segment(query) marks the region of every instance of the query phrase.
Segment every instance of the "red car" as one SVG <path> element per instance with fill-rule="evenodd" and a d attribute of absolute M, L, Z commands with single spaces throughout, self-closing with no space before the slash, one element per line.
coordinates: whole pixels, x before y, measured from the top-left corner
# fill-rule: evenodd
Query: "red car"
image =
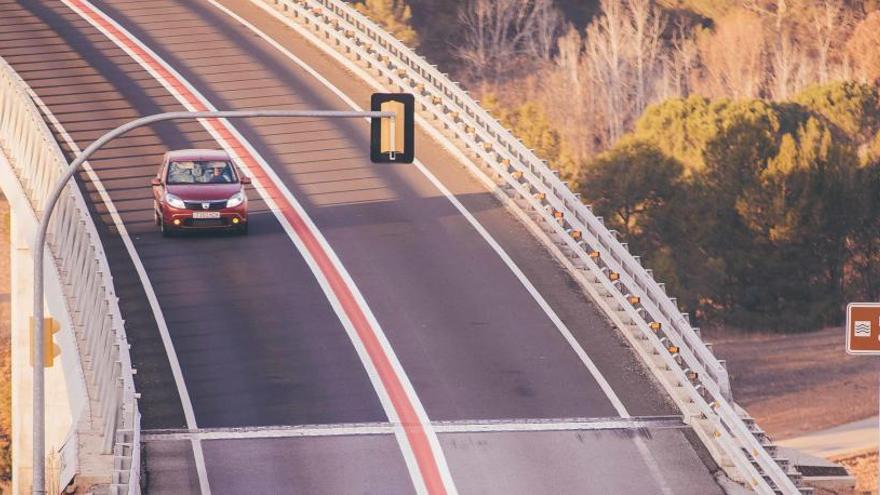
<path fill-rule="evenodd" d="M 176 232 L 188 230 L 214 229 L 232 230 L 243 235 L 248 233 L 247 197 L 244 186 L 251 183 L 250 179 L 239 172 L 226 152 L 206 149 L 174 150 L 166 153 L 157 176 L 151 180 L 154 199 L 154 220 L 166 237 Z"/>

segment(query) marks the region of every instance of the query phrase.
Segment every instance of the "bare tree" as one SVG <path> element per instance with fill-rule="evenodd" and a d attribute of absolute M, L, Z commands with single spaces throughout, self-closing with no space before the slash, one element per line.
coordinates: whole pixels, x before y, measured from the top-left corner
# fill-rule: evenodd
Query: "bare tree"
<path fill-rule="evenodd" d="M 628 15 L 628 21 L 630 32 L 630 43 L 635 70 L 635 111 L 640 114 L 647 105 L 650 95 L 649 84 L 657 78 L 661 67 L 659 54 L 662 44 L 662 35 L 665 29 L 665 19 L 656 9 L 651 0 L 627 0 L 625 4 Z"/>
<path fill-rule="evenodd" d="M 594 122 L 597 110 L 591 102 L 591 85 L 584 54 L 584 41 L 579 31 L 570 25 L 565 34 L 557 40 L 557 54 L 554 60 L 553 70 L 543 79 L 544 83 L 542 98 L 549 115 L 556 121 L 567 123 L 560 127 L 560 133 L 577 160 L 583 160 L 594 152 Z"/>
<path fill-rule="evenodd" d="M 699 65 L 699 50 L 692 31 L 680 24 L 672 38 L 670 48 L 663 53 L 664 74 L 663 79 L 664 87 L 657 97 L 666 98 L 689 95 L 693 90 L 691 81 L 693 73 Z"/>
<path fill-rule="evenodd" d="M 618 139 L 656 96 L 658 86 L 657 82 L 663 73 L 663 58 L 660 51 L 665 49 L 662 36 L 665 28 L 665 19 L 650 0 L 602 0 L 600 13 L 587 29 L 587 36 L 584 52 L 588 61 L 588 70 L 592 86 L 591 93 L 602 110 L 605 122 L 602 141 L 609 144 Z"/>
<path fill-rule="evenodd" d="M 550 61 L 558 39 L 562 32 L 564 27 L 563 21 L 559 11 L 554 5 L 552 0 L 539 0 L 533 2 L 531 15 L 532 21 L 531 29 L 528 32 L 528 36 L 526 46 L 527 51 L 545 61 Z"/>
<path fill-rule="evenodd" d="M 591 94 L 594 103 L 602 108 L 606 123 L 603 141 L 609 145 L 618 139 L 624 133 L 624 116 L 629 112 L 625 106 L 628 100 L 627 95 L 631 89 L 626 78 L 625 50 L 628 35 L 624 9 L 618 0 L 602 0 L 601 5 L 602 14 L 588 27 L 585 53 L 589 60 L 590 76 L 594 90 Z"/>
<path fill-rule="evenodd" d="M 813 12 L 812 24 L 817 54 L 817 65 L 819 81 L 823 83 L 829 81 L 829 58 L 832 47 L 838 36 L 841 28 L 848 24 L 844 6 L 843 0 L 822 0 Z"/>
<path fill-rule="evenodd" d="M 761 96 L 765 75 L 765 35 L 760 17 L 746 11 L 735 11 L 722 19 L 714 33 L 701 36 L 699 40 L 700 55 L 703 68 L 702 92 L 713 97 L 756 98 Z"/>
<path fill-rule="evenodd" d="M 776 44 L 767 48 L 771 51 L 769 60 L 771 68 L 769 90 L 772 97 L 777 100 L 786 100 L 792 92 L 798 90 L 796 76 L 802 59 L 797 42 L 788 30 L 783 30 L 778 36 Z"/>
<path fill-rule="evenodd" d="M 562 26 L 561 17 L 550 0 L 468 0 L 459 13 L 459 19 L 462 25 L 462 39 L 455 52 L 463 63 L 470 77 L 478 81 L 495 83 L 514 70 L 517 65 L 527 62 L 527 56 L 549 60 Z"/>

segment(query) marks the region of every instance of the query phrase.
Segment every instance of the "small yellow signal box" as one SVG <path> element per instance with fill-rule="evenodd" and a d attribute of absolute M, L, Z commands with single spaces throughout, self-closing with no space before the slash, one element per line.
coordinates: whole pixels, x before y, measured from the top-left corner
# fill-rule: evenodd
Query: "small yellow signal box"
<path fill-rule="evenodd" d="M 52 367 L 54 362 L 54 358 L 61 354 L 61 348 L 53 341 L 53 335 L 61 329 L 60 322 L 50 317 L 46 317 L 43 321 L 42 343 L 43 347 L 43 367 Z M 35 365 L 35 350 L 34 346 L 36 342 L 35 335 L 35 322 L 31 316 L 30 323 L 30 363 L 32 367 Z"/>

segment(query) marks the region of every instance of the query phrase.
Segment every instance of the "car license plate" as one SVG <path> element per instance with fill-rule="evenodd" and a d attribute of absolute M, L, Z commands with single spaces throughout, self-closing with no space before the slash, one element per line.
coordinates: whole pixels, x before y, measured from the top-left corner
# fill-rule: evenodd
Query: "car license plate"
<path fill-rule="evenodd" d="M 197 212 L 193 212 L 192 217 L 195 219 L 216 219 L 220 218 L 220 212 L 201 212 L 195 211 Z"/>

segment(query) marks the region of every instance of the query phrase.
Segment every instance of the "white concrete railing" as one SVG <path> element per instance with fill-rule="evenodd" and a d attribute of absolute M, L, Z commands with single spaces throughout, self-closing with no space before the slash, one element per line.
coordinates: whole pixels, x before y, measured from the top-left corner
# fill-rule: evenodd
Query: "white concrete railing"
<path fill-rule="evenodd" d="M 68 312 L 73 325 L 82 368 L 85 373 L 89 398 L 88 428 L 101 439 L 100 454 L 113 455 L 113 470 L 110 480 L 110 493 L 132 495 L 140 493 L 140 415 L 125 331 L 107 260 L 98 234 L 82 196 L 75 184 L 70 184 L 58 205 L 49 228 L 49 247 L 54 263 L 46 266 L 55 269 L 62 283 Z M 0 57 L 0 147 L 8 158 L 34 212 L 38 217 L 42 212 L 42 202 L 67 164 L 62 152 L 30 96 L 27 85 L 4 60 Z M 74 473 L 66 473 L 62 465 L 62 482 L 68 482 Z M 77 449 L 76 436 L 81 432 L 74 430 L 72 448 Z"/>
<path fill-rule="evenodd" d="M 733 406 L 727 369 L 713 354 L 664 288 L 627 248 L 558 176 L 454 82 L 390 34 L 340 0 L 251 0 L 258 5 L 270 6 L 297 24 L 299 31 L 339 60 L 353 68 L 373 71 L 367 76 L 387 90 L 415 93 L 418 113 L 455 146 L 482 162 L 492 173 L 491 181 L 539 216 L 543 230 L 555 231 L 555 243 L 566 249 L 568 257 L 577 260 L 614 301 L 616 310 L 629 319 L 623 323 L 637 327 L 641 340 L 649 342 L 667 372 L 672 373 L 674 383 L 660 379 L 689 421 L 705 425 L 695 429 L 719 462 L 732 477 L 748 484 L 759 493 L 797 493 L 798 489 L 786 471 L 765 449 L 763 440 L 755 436 Z M 645 362 L 656 374 L 661 374 L 654 363 Z"/>

